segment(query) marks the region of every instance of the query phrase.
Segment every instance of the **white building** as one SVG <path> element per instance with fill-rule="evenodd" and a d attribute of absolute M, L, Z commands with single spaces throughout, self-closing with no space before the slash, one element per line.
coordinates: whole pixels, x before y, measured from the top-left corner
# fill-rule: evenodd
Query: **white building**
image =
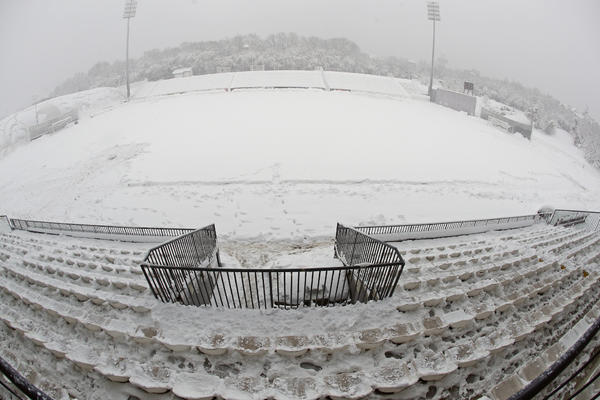
<path fill-rule="evenodd" d="M 192 68 L 190 67 L 186 67 L 184 68 L 180 68 L 173 70 L 172 75 L 176 78 L 188 77 L 193 75 Z"/>

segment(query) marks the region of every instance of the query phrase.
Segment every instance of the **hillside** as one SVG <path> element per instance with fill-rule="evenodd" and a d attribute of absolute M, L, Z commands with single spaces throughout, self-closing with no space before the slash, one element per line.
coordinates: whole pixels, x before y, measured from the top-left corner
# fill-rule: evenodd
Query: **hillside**
<path fill-rule="evenodd" d="M 253 70 L 309 70 L 320 69 L 406 78 L 422 78 L 424 83 L 429 79 L 429 62 L 416 63 L 400 57 L 374 57 L 364 53 L 356 43 L 344 38 L 325 39 L 299 36 L 293 33 L 276 33 L 263 38 L 256 35 L 242 35 L 216 41 L 182 43 L 177 47 L 147 51 L 141 57 L 131 60 L 131 81 L 155 81 L 173 78 L 172 71 L 181 67 L 191 67 L 195 76 L 229 71 L 234 72 Z M 495 79 L 484 76 L 475 70 L 463 70 L 447 67 L 448 60 L 442 57 L 436 61 L 435 77 L 440 79 L 444 86 L 454 90 L 462 90 L 464 80 L 475 83 L 475 93 L 480 96 L 486 96 L 527 113 L 535 109 L 535 123 L 538 128 L 550 131 L 557 127 L 570 132 L 578 147 L 583 148 L 586 160 L 600 168 L 600 125 L 584 112 L 578 111 L 547 94 L 513 81 Z M 98 87 L 115 87 L 124 84 L 124 60 L 111 63 L 99 62 L 86 72 L 77 74 L 59 85 L 52 93 L 52 97 Z"/>
<path fill-rule="evenodd" d="M 252 72 L 233 76 L 223 74 L 141 83 L 134 87 L 134 100 L 127 103 L 105 97 L 81 116 L 78 124 L 20 147 L 0 159 L 0 201 L 6 214 L 18 217 L 121 224 L 190 225 L 190 221 L 215 222 L 224 238 L 294 238 L 329 236 L 334 223 L 397 223 L 530 213 L 544 204 L 595 209 L 599 208 L 600 173 L 588 164 L 567 133 L 559 130 L 552 136 L 535 130 L 531 142 L 491 126 L 487 122 L 428 102 L 422 94 L 426 89 L 414 81 L 327 72 L 327 81 L 354 92 L 299 89 L 207 90 L 218 81 L 236 79 L 241 88 L 253 81 L 271 87 L 274 73 Z M 284 79 L 318 83 L 319 71 L 287 72 Z M 382 87 L 395 89 L 385 95 L 368 93 L 380 91 Z"/>

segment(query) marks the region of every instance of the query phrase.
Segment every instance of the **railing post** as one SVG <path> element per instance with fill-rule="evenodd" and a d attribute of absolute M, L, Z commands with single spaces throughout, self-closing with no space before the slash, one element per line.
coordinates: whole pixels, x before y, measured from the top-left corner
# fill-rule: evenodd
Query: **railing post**
<path fill-rule="evenodd" d="M 358 232 L 355 232 L 355 235 L 352 249 L 351 256 L 349 262 L 350 265 L 353 265 L 354 251 L 355 251 L 357 236 L 358 238 Z"/>

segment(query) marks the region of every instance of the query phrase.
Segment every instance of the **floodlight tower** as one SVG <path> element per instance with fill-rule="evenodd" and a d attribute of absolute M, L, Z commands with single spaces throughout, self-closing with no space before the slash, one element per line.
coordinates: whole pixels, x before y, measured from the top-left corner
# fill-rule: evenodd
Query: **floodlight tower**
<path fill-rule="evenodd" d="M 125 5 L 123 16 L 124 19 L 127 19 L 127 25 L 126 48 L 126 79 L 127 95 L 127 99 L 129 99 L 130 95 L 129 66 L 129 35 L 130 19 L 134 17 L 136 13 L 137 0 L 126 0 Z"/>
<path fill-rule="evenodd" d="M 435 39 L 435 31 L 436 21 L 440 22 L 440 18 L 439 3 L 436 1 L 430 1 L 427 3 L 428 15 L 428 20 L 431 20 L 433 24 L 433 36 L 432 51 L 431 72 L 428 93 L 430 97 L 432 94 L 432 88 L 434 68 Z"/>

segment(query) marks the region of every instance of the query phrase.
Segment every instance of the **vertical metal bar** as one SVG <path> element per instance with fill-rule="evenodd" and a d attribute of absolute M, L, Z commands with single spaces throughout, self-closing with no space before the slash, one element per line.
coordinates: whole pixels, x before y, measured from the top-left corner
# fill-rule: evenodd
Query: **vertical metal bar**
<path fill-rule="evenodd" d="M 394 284 L 393 283 L 391 292 L 388 297 L 394 296 L 393 295 L 397 286 L 398 282 L 403 270 L 404 266 L 405 265 L 400 264 L 399 269 L 396 273 Z"/>
<path fill-rule="evenodd" d="M 173 302 L 169 292 L 166 291 L 167 286 L 165 278 L 163 274 L 163 269 L 161 268 L 154 268 L 157 273 L 156 278 L 158 282 L 165 300 L 167 300 L 164 302 Z"/>
<path fill-rule="evenodd" d="M 361 288 L 360 293 L 364 293 L 366 297 L 366 302 L 368 302 L 370 296 L 369 289 L 369 282 L 371 278 L 372 272 L 371 267 L 364 267 L 363 270 L 363 276 Z"/>
<path fill-rule="evenodd" d="M 233 308 L 236 308 L 235 297 L 234 299 L 230 278 L 230 272 L 223 272 L 227 274 L 228 283 L 229 289 L 229 294 L 231 297 L 233 304 Z M 228 302 L 228 306 L 229 308 L 229 304 Z M 235 272 L 234 273 L 235 275 Z"/>
<path fill-rule="evenodd" d="M 358 289 L 357 296 L 357 301 L 362 302 L 360 299 L 361 299 L 361 295 L 363 291 L 364 285 L 363 280 L 364 282 L 365 270 L 363 267 L 359 267 L 357 274 L 357 280 L 360 284 L 360 288 Z"/>
<path fill-rule="evenodd" d="M 198 271 L 193 271 L 193 275 L 192 286 L 194 288 L 192 301 L 195 301 L 195 305 L 198 306 L 205 304 L 205 301 L 200 299 L 199 294 L 203 298 L 199 285 L 198 281 L 199 283 Z"/>
<path fill-rule="evenodd" d="M 244 299 L 244 303 L 247 309 L 248 307 L 246 291 L 245 285 L 246 286 L 244 282 L 244 276 L 243 272 L 240 273 L 242 284 L 241 284 L 243 291 Z"/>
<path fill-rule="evenodd" d="M 254 304 L 252 290 L 252 282 L 250 276 L 250 272 L 247 272 L 248 283 L 248 287 L 249 289 L 251 302 L 252 308 L 254 308 Z"/>
<path fill-rule="evenodd" d="M 297 287 L 296 302 L 296 306 L 299 307 L 300 299 L 299 293 L 300 285 L 300 271 L 298 271 L 294 273 L 298 275 L 297 282 Z"/>
<path fill-rule="evenodd" d="M 336 269 L 337 275 L 337 279 L 335 292 L 334 299 L 334 303 L 338 301 L 338 291 L 340 278 L 342 275 L 342 271 L 338 269 L 337 271 Z"/>
<path fill-rule="evenodd" d="M 358 233 L 355 233 L 354 241 L 350 258 L 351 259 L 347 262 L 351 265 L 354 265 L 353 261 L 354 255 L 354 250 L 356 245 L 356 241 Z"/>
<path fill-rule="evenodd" d="M 263 298 L 265 310 L 267 307 L 267 300 L 265 284 L 264 276 L 264 272 L 262 271 L 260 272 L 261 276 L 263 292 Z"/>
<path fill-rule="evenodd" d="M 381 300 L 382 299 L 386 297 L 387 297 L 387 292 L 388 288 L 387 284 L 389 277 L 390 274 L 393 268 L 393 264 L 390 264 L 382 268 L 378 283 L 377 284 L 377 291 L 380 295 Z"/>
<path fill-rule="evenodd" d="M 316 290 L 317 297 L 320 289 L 320 284 L 321 270 L 319 270 L 318 273 L 317 292 Z M 316 299 L 317 303 L 319 299 Z"/>
<path fill-rule="evenodd" d="M 178 289 L 177 296 L 182 304 L 189 300 L 187 300 L 187 295 L 186 291 L 187 287 L 183 284 L 187 283 L 183 275 L 187 272 L 180 269 L 171 269 L 170 272 L 174 278 L 176 285 L 174 286 Z"/>
<path fill-rule="evenodd" d="M 373 289 L 377 294 L 379 301 L 385 297 L 386 286 L 385 288 L 385 282 L 387 279 L 391 267 L 388 263 L 388 265 L 379 267 L 378 270 L 377 278 L 374 284 Z"/>
<path fill-rule="evenodd" d="M 283 271 L 283 286 L 284 292 L 283 296 L 284 300 L 284 309 L 287 309 L 288 300 L 287 291 L 286 278 L 287 272 L 285 271 Z M 290 298 L 290 302 L 291 304 L 291 300 Z"/>
<path fill-rule="evenodd" d="M 215 277 L 217 276 L 217 273 L 220 278 L 221 276 L 221 272 L 212 271 L 215 278 L 214 285 L 216 288 L 219 295 L 219 297 L 221 304 L 223 307 L 225 306 L 221 293 L 218 280 L 219 278 Z M 224 297 L 227 299 L 227 296 Z M 214 288 L 213 291 L 214 293 Z"/>
<path fill-rule="evenodd" d="M 270 294 L 270 298 L 271 308 L 273 308 L 274 307 L 273 302 L 273 298 L 272 277 L 272 273 L 270 270 L 268 273 L 269 278 Z"/>
<path fill-rule="evenodd" d="M 238 284 L 237 279 L 237 272 L 239 271 L 237 271 L 233 273 L 236 289 L 237 297 L 238 295 L 238 300 L 239 308 L 243 308 L 240 296 Z"/>
<path fill-rule="evenodd" d="M 304 280 L 303 297 L 303 304 L 306 305 L 306 297 L 307 279 L 307 272 L 308 271 L 304 270 Z"/>
<path fill-rule="evenodd" d="M 277 289 L 277 302 L 278 308 L 281 304 L 280 299 L 280 295 L 279 278 L 279 271 L 276 271 L 276 275 Z"/>
<path fill-rule="evenodd" d="M 309 303 L 312 307 L 312 297 L 314 290 L 313 291 L 314 275 L 314 270 L 311 270 L 311 277 L 310 292 L 310 296 Z"/>
<path fill-rule="evenodd" d="M 393 280 L 395 276 L 396 271 L 398 267 L 397 264 L 392 264 L 394 265 L 390 265 L 390 267 L 386 273 L 386 278 L 384 281 L 384 286 L 385 290 L 384 297 L 389 297 L 389 294 L 392 288 Z"/>
<path fill-rule="evenodd" d="M 142 264 L 141 266 L 140 266 L 149 285 L 153 293 L 154 297 L 158 299 L 159 298 L 157 295 L 157 291 L 151 280 L 149 276 L 151 273 L 151 271 L 146 271 L 146 270 L 151 268 Z M 160 300 L 163 301 L 162 297 Z"/>

